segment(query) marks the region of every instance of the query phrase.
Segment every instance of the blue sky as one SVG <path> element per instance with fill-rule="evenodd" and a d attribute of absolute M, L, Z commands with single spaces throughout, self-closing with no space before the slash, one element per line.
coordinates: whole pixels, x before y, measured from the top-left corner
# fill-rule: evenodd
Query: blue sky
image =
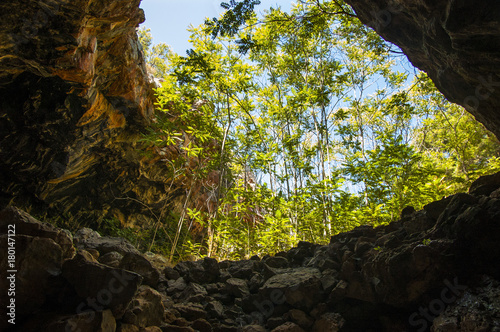
<path fill-rule="evenodd" d="M 203 23 L 206 17 L 210 18 L 217 17 L 224 11 L 220 6 L 221 0 L 142 0 L 140 7 L 145 11 L 146 20 L 141 26 L 151 29 L 154 44 L 165 43 L 171 46 L 173 51 L 181 55 L 185 55 L 186 50 L 190 48 L 188 41 L 189 34 L 186 30 L 190 24 L 197 26 Z M 280 7 L 284 10 L 289 10 L 292 0 L 261 0 L 261 4 L 255 8 L 260 12 L 272 6 L 275 8 Z"/>

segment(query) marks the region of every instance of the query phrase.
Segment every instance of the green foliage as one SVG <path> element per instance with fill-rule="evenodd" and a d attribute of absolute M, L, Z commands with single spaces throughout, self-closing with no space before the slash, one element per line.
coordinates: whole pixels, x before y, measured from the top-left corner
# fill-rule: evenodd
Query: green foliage
<path fill-rule="evenodd" d="M 172 53 L 165 57 L 163 83 L 157 91 L 159 116 L 145 140 L 163 152 L 174 146 L 180 153 L 171 162 L 175 176 L 199 180 L 216 171 L 219 180 L 208 188 L 217 203 L 214 209 L 184 206 L 172 233 L 182 240 L 172 245 L 196 257 L 204 255 L 235 259 L 285 250 L 302 240 L 325 244 L 331 235 L 347 231 L 359 225 L 384 225 L 398 218 L 402 209 L 409 205 L 419 208 L 432 201 L 465 189 L 476 177 L 500 170 L 500 151 L 498 141 L 460 107 L 448 103 L 424 74 L 418 73 L 411 84 L 409 74 L 396 71 L 397 59 L 388 44 L 357 20 L 351 8 L 341 1 L 305 0 L 296 4 L 289 13 L 271 8 L 259 22 L 252 12 L 257 1 L 232 2 L 223 6 L 228 10 L 221 18 L 207 21 L 204 26 L 190 29 L 192 48 L 184 58 Z M 201 242 L 193 242 L 185 225 L 186 221 L 203 226 L 207 234 Z"/>
<path fill-rule="evenodd" d="M 252 17 L 254 16 L 254 7 L 260 4 L 260 0 L 244 0 L 240 1 L 230 0 L 230 3 L 222 2 L 220 7 L 227 9 L 220 20 L 214 17 L 212 20 L 205 20 L 205 32 L 211 34 L 214 39 L 218 36 L 224 37 L 225 36 L 234 36 L 239 31 L 240 27 Z"/>

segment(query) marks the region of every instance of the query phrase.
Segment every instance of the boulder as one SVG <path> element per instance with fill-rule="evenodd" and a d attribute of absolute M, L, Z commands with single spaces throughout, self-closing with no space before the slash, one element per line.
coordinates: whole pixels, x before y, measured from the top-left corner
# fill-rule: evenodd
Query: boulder
<path fill-rule="evenodd" d="M 15 242 L 9 239 L 8 235 L 0 235 L 0 250 L 3 254 L 0 257 L 0 288 L 4 293 L 0 298 L 0 312 L 3 317 L 8 317 L 7 313 L 11 309 L 7 309 L 7 305 L 11 305 L 10 301 L 14 298 L 15 316 L 18 322 L 30 314 L 39 311 L 48 297 L 53 296 L 60 290 L 54 289 L 51 285 L 51 280 L 61 274 L 63 259 L 63 252 L 60 245 L 49 238 L 34 237 L 26 235 L 17 235 L 13 238 Z M 8 326 L 7 320 L 3 319 L 0 322 L 0 329 L 3 330 Z M 7 255 L 8 249 L 13 242 L 15 250 L 11 256 Z M 7 296 L 8 292 L 13 292 L 11 296 Z M 13 262 L 9 258 L 14 258 Z"/>
<path fill-rule="evenodd" d="M 42 223 L 27 213 L 15 207 L 7 207 L 0 212 L 0 234 L 7 234 L 9 229 L 13 227 L 15 228 L 15 234 L 20 235 L 26 235 L 34 237 L 41 237 L 51 239 L 61 247 L 62 251 L 63 259 L 72 258 L 76 252 L 73 245 L 73 238 L 70 232 L 47 223 Z"/>
<path fill-rule="evenodd" d="M 162 297 L 160 293 L 148 286 L 142 285 L 140 287 L 124 313 L 122 321 L 128 324 L 132 324 L 142 328 L 150 326 L 157 326 L 161 325 L 164 312 L 165 309 L 162 303 Z"/>
<path fill-rule="evenodd" d="M 266 332 L 266 329 L 263 327 L 259 325 L 249 325 L 242 327 L 241 330 L 243 332 Z"/>
<path fill-rule="evenodd" d="M 203 319 L 196 319 L 191 325 L 191 327 L 197 331 L 202 332 L 211 332 L 213 331 L 213 327 L 212 326 L 207 320 Z"/>
<path fill-rule="evenodd" d="M 224 308 L 222 304 L 218 301 L 211 301 L 206 304 L 205 309 L 210 318 L 219 318 L 223 317 L 224 313 Z"/>
<path fill-rule="evenodd" d="M 113 268 L 107 266 L 102 264 L 89 261 L 81 254 L 78 252 L 74 258 L 65 262 L 62 267 L 62 275 L 74 288 L 77 294 L 81 299 L 81 303 L 75 310 L 98 310 L 110 309 L 116 318 L 121 318 L 127 307 L 140 285 L 143 279 L 140 275 L 126 270 Z"/>
<path fill-rule="evenodd" d="M 168 266 L 164 268 L 163 273 L 166 279 L 169 280 L 177 280 L 180 276 L 179 272 L 172 267 Z"/>
<path fill-rule="evenodd" d="M 345 321 L 340 314 L 336 313 L 326 313 L 321 316 L 318 320 L 316 320 L 312 329 L 312 332 L 338 332 L 345 325 Z"/>
<path fill-rule="evenodd" d="M 454 293 L 455 289 L 451 289 L 445 298 L 438 298 L 433 302 L 440 301 L 445 305 L 439 307 L 442 311 L 432 322 L 431 332 L 436 332 L 459 331 L 494 331 L 499 328 L 500 306 L 500 282 L 487 276 L 481 276 L 476 287 L 472 288 L 460 289 L 463 293 L 460 292 Z M 415 328 L 419 328 L 428 327 L 422 325 L 425 320 L 417 315 L 413 320 Z M 430 313 L 437 311 L 434 307 L 429 309 Z M 432 302 L 428 304 L 430 306 Z"/>
<path fill-rule="evenodd" d="M 170 295 L 176 295 L 185 289 L 186 289 L 187 285 L 186 280 L 185 282 L 184 278 L 181 277 L 176 280 L 169 280 L 168 283 L 167 293 Z"/>
<path fill-rule="evenodd" d="M 238 298 L 241 298 L 250 294 L 250 293 L 247 282 L 245 280 L 237 278 L 231 278 L 227 280 L 226 281 L 226 291 L 231 295 Z"/>
<path fill-rule="evenodd" d="M 51 316 L 36 316 L 22 326 L 21 331 L 56 332 L 78 331 L 81 332 L 115 332 L 117 324 L 115 319 L 110 310 L 103 310 L 105 311 L 91 312 L 85 312 L 73 315 Z"/>
<path fill-rule="evenodd" d="M 228 271 L 231 276 L 235 278 L 245 279 L 249 279 L 253 274 L 253 272 L 258 270 L 258 266 L 259 267 L 261 262 L 260 262 L 253 260 L 240 260 L 242 261 L 238 261 L 234 262 L 229 266 Z"/>
<path fill-rule="evenodd" d="M 298 325 L 292 322 L 287 322 L 273 329 L 272 332 L 305 332 L 305 330 L 303 329 Z"/>
<path fill-rule="evenodd" d="M 277 256 L 272 256 L 274 257 L 270 257 L 264 260 L 264 263 L 273 268 L 286 268 L 289 266 L 289 262 L 288 261 L 285 257 Z"/>
<path fill-rule="evenodd" d="M 181 304 L 176 304 L 172 307 L 179 312 L 182 317 L 189 321 L 194 321 L 197 319 L 205 319 L 207 315 L 205 311 L 203 310 L 203 306 L 200 304 L 192 303 L 189 302 Z"/>
<path fill-rule="evenodd" d="M 181 293 L 175 293 L 173 294 L 174 298 L 177 298 L 183 301 L 190 302 L 199 303 L 203 301 L 208 294 L 205 288 L 198 284 L 191 282 L 185 288 Z"/>
<path fill-rule="evenodd" d="M 134 272 L 140 275 L 144 278 L 143 283 L 152 287 L 157 287 L 160 275 L 159 271 L 152 265 L 152 263 L 141 254 L 132 252 L 124 254 L 119 266 L 120 268 Z"/>
<path fill-rule="evenodd" d="M 270 298 L 273 293 L 272 298 L 278 297 L 279 293 L 283 299 L 283 301 L 296 308 L 308 311 L 323 297 L 321 281 L 320 280 L 321 274 L 319 270 L 314 268 L 298 268 L 292 270 L 288 273 L 278 274 L 268 279 L 265 283 L 259 290 L 259 294 L 266 298 Z"/>
<path fill-rule="evenodd" d="M 121 262 L 123 258 L 123 255 L 115 251 L 111 251 L 99 257 L 98 260 L 101 264 L 107 265 L 111 267 L 118 268 L 120 267 Z"/>
<path fill-rule="evenodd" d="M 296 309 L 291 309 L 287 314 L 289 320 L 295 323 L 301 327 L 307 330 L 309 330 L 312 325 L 313 325 L 314 321 L 311 317 L 304 312 L 304 311 Z"/>
<path fill-rule="evenodd" d="M 75 246 L 79 249 L 94 249 L 98 251 L 101 256 L 114 251 L 119 253 L 124 256 L 129 253 L 139 254 L 139 251 L 129 242 L 125 238 L 115 237 L 102 236 L 97 232 L 88 228 L 82 228 L 76 232 L 74 236 L 74 240 Z"/>
<path fill-rule="evenodd" d="M 183 261 L 176 264 L 174 270 L 187 281 L 191 281 L 200 284 L 212 283 L 217 281 L 220 274 L 218 263 L 215 259 L 209 258 L 205 258 L 204 260 L 194 261 Z M 169 269 L 168 273 L 172 273 Z"/>

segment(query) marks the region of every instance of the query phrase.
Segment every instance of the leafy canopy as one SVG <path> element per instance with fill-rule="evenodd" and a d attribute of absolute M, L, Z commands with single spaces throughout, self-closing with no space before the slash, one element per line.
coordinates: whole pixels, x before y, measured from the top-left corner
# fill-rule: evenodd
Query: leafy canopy
<path fill-rule="evenodd" d="M 359 22 L 351 8 L 341 1 L 304 0 L 295 4 L 289 13 L 271 8 L 260 18 L 253 12 L 258 0 L 223 3 L 226 13 L 190 30 L 192 49 L 185 57 L 172 53 L 165 44 L 152 46 L 149 31 L 140 31 L 146 58 L 158 79 L 164 81 L 158 88 L 158 117 L 146 139 L 160 151 L 180 151 L 175 160 L 161 159 L 171 164 L 172 175 L 202 184 L 203 189 L 197 194 L 207 199 L 182 206 L 172 246 L 184 246 L 185 253 L 234 258 L 281 251 L 295 245 L 298 240 L 325 242 L 333 235 L 360 225 L 383 225 L 397 219 L 402 209 L 409 205 L 419 209 L 429 202 L 463 190 L 477 177 L 500 169 L 498 141 L 460 107 L 447 102 L 424 73 L 405 71 L 403 60 L 395 48 Z M 188 237 L 194 225 L 201 225 L 204 237 L 196 241 Z"/>

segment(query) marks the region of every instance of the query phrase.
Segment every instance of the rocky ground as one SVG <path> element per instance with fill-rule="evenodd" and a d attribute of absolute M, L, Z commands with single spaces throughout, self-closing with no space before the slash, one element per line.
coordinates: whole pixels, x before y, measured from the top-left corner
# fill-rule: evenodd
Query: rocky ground
<path fill-rule="evenodd" d="M 468 193 L 461 193 L 427 205 L 420 211 L 406 210 L 399 220 L 387 226 L 375 228 L 364 226 L 333 237 L 328 245 L 299 242 L 296 248 L 271 256 L 259 257 L 238 261 L 218 261 L 212 258 L 182 262 L 173 267 L 161 256 L 139 252 L 124 239 L 101 236 L 91 229 L 85 228 L 72 235 L 67 231 L 40 222 L 13 206 L 0 212 L 0 249 L 3 254 L 15 249 L 15 283 L 10 283 L 11 255 L 1 255 L 0 290 L 15 288 L 15 325 L 2 321 L 0 328 L 24 331 L 266 331 L 282 332 L 317 331 L 500 331 L 500 270 L 498 266 L 500 255 L 500 174 L 477 180 Z M 9 297 L 2 293 L 1 316 L 10 318 Z M 8 232 L 15 227 L 15 237 Z"/>

